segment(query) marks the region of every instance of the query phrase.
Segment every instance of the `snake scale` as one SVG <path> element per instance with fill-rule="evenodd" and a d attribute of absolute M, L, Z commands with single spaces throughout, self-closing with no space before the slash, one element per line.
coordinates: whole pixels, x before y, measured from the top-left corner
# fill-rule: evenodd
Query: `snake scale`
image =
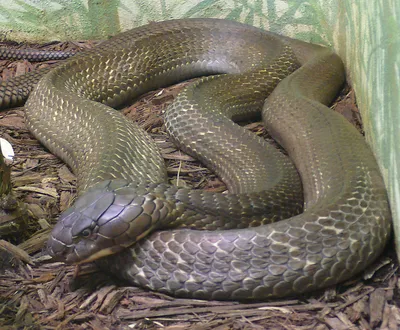
<path fill-rule="evenodd" d="M 186 19 L 154 23 L 123 33 L 90 50 L 69 59 L 42 77 L 26 102 L 26 122 L 32 133 L 52 152 L 67 162 L 77 175 L 79 197 L 73 206 L 62 214 L 49 239 L 48 248 L 54 259 L 70 263 L 79 263 L 94 260 L 101 266 L 134 284 L 177 296 L 207 299 L 265 299 L 303 293 L 335 284 L 359 273 L 381 253 L 390 235 L 391 219 L 385 188 L 375 159 L 363 138 L 344 118 L 327 107 L 344 81 L 342 60 L 329 49 L 284 37 L 232 21 L 213 19 Z M 179 188 L 166 184 L 166 170 L 155 142 L 137 126 L 112 109 L 150 90 L 198 76 L 205 76 L 184 89 L 165 113 L 166 127 L 172 137 L 183 150 L 197 157 L 220 176 L 230 189 L 228 195 Z M 281 152 L 232 122 L 257 114 L 261 109 L 265 127 L 288 153 L 295 166 Z M 0 93 L 3 106 L 22 99 L 4 82 Z M 304 194 L 304 213 L 301 191 L 302 186 Z M 189 228 L 169 229 L 175 226 L 185 226 Z"/>

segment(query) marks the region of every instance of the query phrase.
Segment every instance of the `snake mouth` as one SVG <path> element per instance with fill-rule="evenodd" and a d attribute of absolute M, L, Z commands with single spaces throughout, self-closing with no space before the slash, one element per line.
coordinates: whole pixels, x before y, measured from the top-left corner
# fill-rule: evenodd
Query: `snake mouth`
<path fill-rule="evenodd" d="M 97 240 L 84 240 L 77 244 L 68 245 L 52 236 L 49 240 L 48 245 L 48 253 L 51 257 L 51 262 L 62 262 L 69 265 L 78 265 L 91 262 L 96 260 L 119 252 L 125 248 L 122 246 L 113 244 L 112 241 L 102 242 L 104 244 L 98 244 Z M 98 250 L 99 245 L 104 245 L 104 248 Z"/>
<path fill-rule="evenodd" d="M 86 248 L 88 246 L 87 244 L 83 245 L 82 244 L 74 245 L 66 245 L 65 243 L 61 242 L 53 237 L 50 238 L 49 243 L 48 253 L 51 257 L 51 260 L 47 262 L 63 262 L 70 265 L 79 265 L 91 262 L 120 252 L 144 237 L 148 235 L 151 229 L 144 232 L 136 238 L 135 242 L 129 242 L 129 244 L 112 245 L 104 248 L 100 250 L 94 252 L 90 249 Z M 94 243 L 92 244 L 98 246 L 98 244 Z"/>
<path fill-rule="evenodd" d="M 125 248 L 118 246 L 111 246 L 113 247 L 106 248 L 99 251 L 91 255 L 85 259 L 73 263 L 73 264 L 78 265 L 79 265 L 95 261 L 95 260 L 111 255 L 119 252 L 123 250 Z"/>

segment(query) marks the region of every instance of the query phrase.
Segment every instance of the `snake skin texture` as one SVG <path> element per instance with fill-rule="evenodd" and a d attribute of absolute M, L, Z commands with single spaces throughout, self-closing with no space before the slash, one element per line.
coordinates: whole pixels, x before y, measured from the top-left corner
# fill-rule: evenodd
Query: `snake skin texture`
<path fill-rule="evenodd" d="M 39 62 L 51 60 L 61 60 L 66 59 L 76 54 L 75 52 L 65 51 L 49 51 L 45 50 L 25 49 L 18 49 L 6 48 L 0 47 L 0 58 L 4 59 L 17 60 L 25 59 L 31 62 L 35 62 L 39 61 Z"/>
<path fill-rule="evenodd" d="M 14 78 L 9 80 L 0 82 L 0 109 L 5 109 L 9 108 L 23 105 L 34 87 L 43 76 L 51 70 L 51 68 L 42 68 Z"/>
<path fill-rule="evenodd" d="M 55 260 L 78 263 L 96 260 L 99 265 L 134 284 L 180 297 L 208 299 L 265 299 L 303 293 L 335 284 L 357 274 L 378 257 L 390 236 L 391 218 L 385 188 L 375 159 L 363 138 L 344 118 L 327 107 L 344 81 L 344 70 L 340 58 L 328 49 L 287 38 L 234 22 L 214 19 L 190 19 L 154 23 L 123 33 L 92 50 L 69 60 L 42 77 L 26 103 L 26 121 L 31 131 L 47 148 L 67 162 L 77 175 L 79 196 L 74 206 L 61 216 L 52 233 L 48 247 Z M 226 182 L 230 193 L 220 194 L 175 188 L 167 184 L 165 167 L 155 144 L 146 133 L 112 109 L 150 90 L 190 78 L 213 74 L 218 75 L 200 79 L 183 90 L 165 113 L 166 129 L 181 148 L 200 159 Z M 299 214 L 303 202 L 297 173 L 291 161 L 261 139 L 242 129 L 231 121 L 253 116 L 262 109 L 263 121 L 271 134 L 286 150 L 300 174 L 304 195 L 304 212 Z M 188 229 L 160 230 L 187 223 Z"/>
<path fill-rule="evenodd" d="M 38 82 L 42 76 L 43 76 L 52 69 L 55 65 L 48 67 L 39 69 L 6 81 L 2 81 L 0 84 L 0 109 L 4 109 L 23 105 L 33 88 Z M 24 59 L 32 62 L 54 60 L 64 60 L 76 54 L 74 52 L 64 51 L 51 51 L 28 49 L 13 49 L 0 47 L 0 58 L 2 59 L 19 60 Z"/>

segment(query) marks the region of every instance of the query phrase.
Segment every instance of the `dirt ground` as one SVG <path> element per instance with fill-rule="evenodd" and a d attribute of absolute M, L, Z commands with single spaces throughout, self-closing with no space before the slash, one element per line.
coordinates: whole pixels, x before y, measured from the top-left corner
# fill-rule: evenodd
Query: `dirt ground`
<path fill-rule="evenodd" d="M 106 274 L 102 273 L 92 264 L 84 266 L 76 278 L 73 266 L 66 266 L 60 263 L 40 265 L 36 262 L 41 255 L 49 229 L 57 220 L 57 216 L 71 204 L 75 195 L 75 178 L 66 165 L 39 144 L 24 125 L 23 108 L 15 108 L 0 113 L 0 136 L 8 140 L 13 146 L 16 154 L 11 170 L 14 192 L 18 199 L 25 204 L 29 215 L 29 222 L 23 234 L 11 240 L 14 246 L 0 239 L 0 329 L 166 329 L 170 330 L 189 329 L 291 329 L 337 329 L 400 329 L 399 271 L 392 242 L 376 263 L 357 278 L 332 288 L 305 296 L 266 302 L 247 303 L 206 301 L 171 298 L 165 295 L 127 286 Z M 165 132 L 163 125 L 163 111 L 184 84 L 146 94 L 141 100 L 122 110 L 124 114 L 136 121 L 155 138 L 166 161 L 171 182 L 184 186 L 221 192 L 226 188 L 217 177 L 189 156 L 176 149 Z M 334 110 L 339 111 L 362 132 L 361 118 L 357 109 L 354 93 L 349 87 L 345 87 L 334 104 Z M 0 60 L 0 72 L 3 80 L 54 63 L 54 61 L 38 64 L 21 61 Z M 29 45 L 34 48 L 71 50 L 94 46 L 95 42 L 73 43 L 69 42 L 44 45 Z M 259 135 L 266 135 L 260 122 L 245 125 Z M 7 47 L 28 47 L 6 43 Z"/>

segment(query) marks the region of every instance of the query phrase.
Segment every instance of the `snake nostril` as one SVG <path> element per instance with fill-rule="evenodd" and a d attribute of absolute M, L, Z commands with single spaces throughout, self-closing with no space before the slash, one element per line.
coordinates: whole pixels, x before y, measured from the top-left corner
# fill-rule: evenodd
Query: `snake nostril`
<path fill-rule="evenodd" d="M 66 246 L 57 240 L 52 237 L 49 240 L 47 247 L 48 253 L 52 256 L 56 256 L 61 254 L 65 251 L 66 247 Z"/>

